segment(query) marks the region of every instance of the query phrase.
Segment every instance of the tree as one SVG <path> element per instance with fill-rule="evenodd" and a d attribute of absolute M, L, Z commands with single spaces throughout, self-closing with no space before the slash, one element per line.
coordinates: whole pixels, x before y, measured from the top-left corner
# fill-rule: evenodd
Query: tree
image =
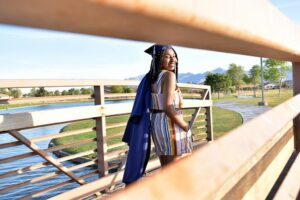
<path fill-rule="evenodd" d="M 68 95 L 68 91 L 64 90 L 63 90 L 61 94 L 63 96 Z"/>
<path fill-rule="evenodd" d="M 16 98 L 17 98 L 21 97 L 22 93 L 20 89 L 9 89 L 9 94 L 8 95 L 13 97 Z"/>
<path fill-rule="evenodd" d="M 271 82 L 279 85 L 279 96 L 281 96 L 281 89 L 283 80 L 286 76 L 289 71 L 291 71 L 291 66 L 287 63 L 289 62 L 278 60 L 272 59 L 268 59 L 264 61 L 265 68 L 264 69 L 264 78 L 269 81 Z"/>
<path fill-rule="evenodd" d="M 5 88 L 0 88 L 0 93 L 3 94 L 8 94 L 8 90 Z"/>
<path fill-rule="evenodd" d="M 80 90 L 81 94 L 92 94 L 93 92 L 94 91 L 90 88 L 81 88 Z"/>
<path fill-rule="evenodd" d="M 125 94 L 126 93 L 133 93 L 134 92 L 133 88 L 126 86 L 123 88 Z"/>
<path fill-rule="evenodd" d="M 35 88 L 31 88 L 29 95 L 31 97 L 35 97 L 36 93 L 36 88 L 34 87 Z"/>
<path fill-rule="evenodd" d="M 60 90 L 55 90 L 54 93 L 55 96 L 60 96 L 61 95 L 59 91 Z"/>
<path fill-rule="evenodd" d="M 123 93 L 124 91 L 124 90 L 123 86 L 112 86 L 111 88 L 111 92 L 114 93 Z"/>
<path fill-rule="evenodd" d="M 255 98 L 256 96 L 256 90 L 257 86 L 261 83 L 261 77 L 260 79 L 261 70 L 259 65 L 255 65 L 250 69 L 249 74 L 249 82 L 254 85 L 253 90 L 253 94 Z"/>
<path fill-rule="evenodd" d="M 75 89 L 74 94 L 75 95 L 80 95 L 81 93 L 80 89 Z"/>
<path fill-rule="evenodd" d="M 47 91 L 46 96 L 54 96 L 54 92 L 52 91 Z"/>
<path fill-rule="evenodd" d="M 212 86 L 211 87 L 212 92 L 217 92 L 218 94 L 218 100 L 221 91 L 226 92 L 228 92 L 231 85 L 231 81 L 230 77 L 226 74 L 219 74 L 209 73 L 206 77 L 204 84 Z"/>
<path fill-rule="evenodd" d="M 243 82 L 243 80 L 245 72 L 243 68 L 243 66 L 241 66 L 237 65 L 233 63 L 231 64 L 230 64 L 229 68 L 227 72 L 227 73 L 231 80 L 232 84 L 235 88 L 235 89 L 239 91 L 240 87 Z"/>
<path fill-rule="evenodd" d="M 35 93 L 35 97 L 42 97 L 47 96 L 48 92 L 44 87 L 39 87 L 39 89 L 37 89 Z"/>
<path fill-rule="evenodd" d="M 75 95 L 75 88 L 72 88 L 68 90 L 68 95 Z"/>

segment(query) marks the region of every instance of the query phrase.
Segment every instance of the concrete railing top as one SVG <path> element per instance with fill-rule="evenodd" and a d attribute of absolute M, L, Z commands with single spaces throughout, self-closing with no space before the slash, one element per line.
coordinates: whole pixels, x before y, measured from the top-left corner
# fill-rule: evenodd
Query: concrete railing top
<path fill-rule="evenodd" d="M 103 0 L 28 0 L 24 1 L 14 0 L 0 0 L 0 23 L 12 24 L 65 31 L 145 41 L 164 43 L 189 47 L 257 56 L 261 56 L 299 62 L 300 58 L 300 32 L 299 27 L 282 14 L 268 0 L 246 0 L 242 1 L 232 0 L 223 1 L 217 0 L 186 0 L 182 1 L 166 0 L 162 1 L 158 0 L 126 0 L 122 1 L 114 0 L 109 1 Z"/>

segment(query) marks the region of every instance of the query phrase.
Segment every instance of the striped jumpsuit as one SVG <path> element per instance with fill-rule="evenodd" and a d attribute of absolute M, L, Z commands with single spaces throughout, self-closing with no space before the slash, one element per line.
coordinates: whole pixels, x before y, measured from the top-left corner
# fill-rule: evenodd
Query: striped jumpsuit
<path fill-rule="evenodd" d="M 151 115 L 151 132 L 153 141 L 155 145 L 155 151 L 158 156 L 164 155 L 168 155 L 179 156 L 186 153 L 190 153 L 192 150 L 192 146 L 191 131 L 186 132 L 176 124 L 169 118 L 165 112 L 152 112 Z M 164 96 L 161 91 L 162 89 L 161 84 L 163 75 L 165 71 L 161 71 L 156 82 L 157 89 L 157 93 L 151 93 L 151 110 L 164 110 Z M 178 114 L 179 114 L 183 117 L 181 110 L 176 109 L 181 108 L 182 102 L 182 96 L 180 90 L 175 90 L 174 93 L 173 103 L 174 107 Z"/>

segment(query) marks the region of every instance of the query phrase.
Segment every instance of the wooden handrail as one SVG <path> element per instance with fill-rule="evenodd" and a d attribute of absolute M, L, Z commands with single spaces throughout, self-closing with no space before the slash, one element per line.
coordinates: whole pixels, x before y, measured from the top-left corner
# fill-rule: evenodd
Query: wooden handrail
<path fill-rule="evenodd" d="M 290 199 L 299 199 L 300 197 L 300 186 L 299 182 L 300 174 L 300 157 L 299 153 L 296 157 L 294 162 L 286 177 L 280 187 L 274 198 L 275 200 Z"/>
<path fill-rule="evenodd" d="M 300 112 L 300 94 L 294 97 L 240 127 L 213 143 L 208 144 L 205 148 L 201 148 L 197 150 L 190 156 L 185 158 L 178 162 L 170 164 L 151 177 L 134 184 L 131 187 L 112 196 L 111 199 L 132 199 L 143 193 L 143 199 L 202 199 L 221 198 L 228 194 L 233 195 L 242 195 L 236 193 L 239 189 L 231 191 L 236 185 L 243 184 L 242 178 L 248 174 L 252 179 L 250 183 L 259 177 L 251 176 L 251 170 L 254 169 L 254 173 L 262 174 L 267 165 L 261 168 L 261 162 L 271 164 L 270 173 L 266 175 L 273 177 L 273 183 L 279 175 L 280 171 L 271 171 L 276 166 L 282 169 L 294 149 L 293 142 L 293 136 L 291 131 L 293 118 L 297 116 Z M 89 194 L 97 190 L 95 184 L 89 183 L 84 186 L 57 196 L 51 199 L 67 199 L 82 198 L 84 194 Z M 250 184 L 242 189 L 251 189 Z M 268 195 L 265 190 L 261 197 Z M 252 189 L 248 195 L 252 195 Z M 273 163 L 272 159 L 278 162 Z M 156 184 L 162 182 L 165 184 Z M 270 155 L 270 159 L 269 157 L 264 155 Z M 273 184 L 270 184 L 271 188 Z"/>
<path fill-rule="evenodd" d="M 41 1 L 31 0 L 24 1 L 14 0 L 1 0 L 0 5 L 0 22 L 11 24 L 81 33 L 153 42 L 172 44 L 189 47 L 258 56 L 269 57 L 293 61 L 300 61 L 300 32 L 298 26 L 280 13 L 269 1 L 253 0 L 237 4 L 236 0 L 221 1 L 217 0 L 188 0 L 182 1 L 166 0 L 162 1 L 158 0 L 149 1 L 145 0 L 131 0 L 117 1 L 95 0 L 91 1 L 87 0 L 62 0 L 58 1 L 48 0 Z M 156 30 L 154 35 L 148 30 Z M 140 24 L 148 28 L 141 29 Z M 170 32 L 177 32 L 170 37 Z M 254 16 L 252 10 L 256 11 Z"/>
<path fill-rule="evenodd" d="M 132 108 L 132 103 L 120 103 L 118 104 L 110 104 L 94 106 L 89 106 L 69 108 L 55 109 L 39 111 L 33 111 L 29 112 L 12 114 L 8 115 L 0 115 L 0 132 L 5 132 L 9 130 L 22 129 L 54 124 L 67 122 L 80 120 L 87 119 L 104 116 L 110 116 L 130 113 Z M 199 107 L 212 106 L 212 100 L 194 100 L 183 104 L 183 108 L 192 108 Z M 18 123 L 15 122 L 18 121 Z"/>
<path fill-rule="evenodd" d="M 43 162 L 28 166 L 22 166 L 20 169 L 11 171 L 0 175 L 3 178 L 20 174 L 41 168 L 51 164 L 55 166 L 64 173 L 69 176 L 74 180 L 83 184 L 87 180 L 82 180 L 81 177 L 76 176 L 71 172 L 72 170 L 90 165 L 96 162 L 98 167 L 98 172 L 100 177 L 107 175 L 109 170 L 118 168 L 120 171 L 126 158 L 127 150 L 119 150 L 115 149 L 107 154 L 107 149 L 120 148 L 126 144 L 120 143 L 107 146 L 106 140 L 110 138 L 121 137 L 124 133 L 122 132 L 105 135 L 106 130 L 115 128 L 124 127 L 127 123 L 120 122 L 107 126 L 106 117 L 112 117 L 116 115 L 120 116 L 130 114 L 133 103 L 105 104 L 105 100 L 104 85 L 98 85 L 94 82 L 91 82 L 94 84 L 95 98 L 95 105 L 91 106 L 73 107 L 69 108 L 53 109 L 1 115 L 0 118 L 0 133 L 4 133 L 8 132 L 16 137 L 21 142 L 12 142 L 0 145 L 1 148 L 13 147 L 16 145 L 24 144 L 32 149 L 35 152 L 25 153 L 7 158 L 1 159 L 0 163 L 6 163 L 23 158 L 27 158 L 34 155 L 38 155 L 49 160 L 48 162 Z M 60 134 L 49 134 L 34 138 L 28 139 L 18 131 L 38 127 L 77 121 L 95 118 L 96 122 L 96 127 L 88 128 L 84 128 L 77 130 L 67 131 Z M 67 156 L 57 159 L 50 157 L 47 153 L 55 151 L 59 151 L 63 149 L 80 145 L 92 143 L 90 142 L 97 142 L 97 152 L 94 161 L 86 158 L 77 159 L 87 161 L 83 164 L 74 166 L 70 168 L 66 168 L 61 162 L 78 157 L 96 151 L 93 150 L 73 155 L 68 155 L 68 153 L 60 152 Z M 99 131 L 96 138 L 89 138 L 61 145 L 51 147 L 44 149 L 39 149 L 35 142 L 57 138 L 76 135 L 92 131 Z M 196 94 L 199 98 L 191 101 L 187 101 L 182 105 L 183 109 L 196 110 L 200 107 L 208 108 L 212 106 L 212 99 Z M 3 189 L 3 191 L 9 191 L 26 185 L 53 177 L 62 173 L 54 173 L 50 174 L 46 174 L 31 180 L 27 180 L 22 183 L 15 184 Z M 109 184 L 100 187 L 107 189 L 115 184 L 120 183 L 122 173 L 118 172 L 110 177 L 118 176 Z M 41 191 L 32 193 L 33 196 L 57 188 L 70 182 L 70 180 L 61 184 L 57 184 Z M 190 88 L 204 90 L 205 93 L 210 94 L 210 86 L 192 85 Z M 4 82 L 0 87 L 5 87 L 16 86 L 10 81 Z M 61 85 L 66 83 L 62 80 L 58 82 L 53 81 L 48 85 Z M 122 81 L 118 82 L 111 81 L 112 84 L 128 85 L 128 81 Z M 159 167 L 157 160 L 154 168 L 151 160 L 147 171 L 151 168 L 155 169 Z M 25 81 L 24 84 L 43 84 L 43 81 L 34 81 L 31 83 Z M 197 120 L 197 113 L 188 115 L 195 121 Z M 76 81 L 67 82 L 67 84 L 76 84 Z M 180 86 L 189 88 L 187 83 Z M 208 114 L 201 113 L 200 116 Z M 26 198 L 32 195 L 25 195 Z M 98 150 L 102 147 L 102 151 Z M 130 94 L 133 96 L 136 94 Z"/>
<path fill-rule="evenodd" d="M 284 103 L 265 113 L 233 131 L 220 139 L 209 145 L 196 151 L 193 155 L 181 161 L 168 166 L 158 174 L 145 181 L 142 181 L 132 187 L 113 196 L 112 199 L 131 199 L 139 193 L 143 193 L 143 199 L 154 199 L 158 197 L 165 199 L 192 199 L 201 199 L 220 198 L 228 192 L 244 175 L 249 170 L 260 161 L 265 154 L 292 126 L 292 121 L 300 112 L 300 94 Z M 162 182 L 163 180 L 164 184 L 158 186 L 156 183 Z M 290 147 L 293 152 L 293 143 L 290 143 Z M 293 137 L 288 140 L 293 142 Z M 285 163 L 281 162 L 282 168 Z M 206 159 L 209 157 L 213 157 L 213 159 Z M 171 194 L 169 191 L 173 191 Z"/>
<path fill-rule="evenodd" d="M 41 80 L 33 79 L 19 80 L 15 80 L 9 79 L 11 80 L 0 80 L 0 88 L 18 88 L 39 87 L 75 87 L 86 86 L 105 85 L 109 86 L 114 85 L 131 85 L 135 86 L 139 84 L 139 81 L 121 80 L 73 80 L 75 79 L 69 80 L 63 80 L 45 79 Z"/>
<path fill-rule="evenodd" d="M 156 0 L 151 1 L 141 0 L 108 1 L 104 0 L 62 0 L 58 1 L 50 0 L 41 1 L 33 0 L 24 1 L 12 0 L 1 0 L 0 5 L 0 22 L 4 23 L 59 30 L 145 41 L 153 41 L 190 47 L 242 54 L 267 57 L 292 61 L 294 68 L 298 68 L 300 60 L 300 28 L 290 21 L 267 1 L 255 0 L 244 1 L 237 6 L 237 0 L 220 1 L 190 0 L 183 1 L 165 0 L 166 1 Z M 264 166 L 267 161 L 273 170 L 276 166 L 276 175 L 293 149 L 293 138 L 291 133 L 292 119 L 299 114 L 299 95 L 282 105 L 239 128 L 215 143 L 203 148 L 181 161 L 168 166 L 156 175 L 139 183 L 119 194 L 115 198 L 131 199 L 142 193 L 143 199 L 156 198 L 188 199 L 231 197 L 238 197 L 237 190 L 233 191 L 233 187 L 238 187 L 245 183 L 243 179 L 250 176 L 247 172 L 253 170 L 259 174 L 263 173 L 259 166 Z M 46 87 L 65 86 L 103 86 L 104 84 L 87 80 L 78 82 L 66 81 L 46 81 L 42 85 L 41 81 L 24 82 L 20 84 L 18 79 L 4 83 L 0 81 L 0 87 L 33 87 L 37 85 Z M 101 190 L 101 186 L 89 184 L 77 190 L 76 199 L 88 193 Z M 106 136 L 104 126 L 105 116 L 95 111 L 93 106 L 90 111 L 102 119 L 96 130 L 104 136 L 96 135 L 102 139 Z M 299 152 L 299 125 L 300 119 L 298 116 L 295 120 L 295 128 L 296 146 Z M 252 188 L 246 187 L 250 191 L 246 194 L 251 197 L 262 182 L 260 178 Z M 207 127 L 212 128 L 211 107 L 207 107 Z M 295 94 L 299 93 L 299 81 L 294 72 Z M 0 118 L 7 126 L 5 130 L 15 126 L 7 124 L 7 118 Z M 32 127 L 41 126 L 47 122 L 31 123 Z M 109 177 L 120 179 L 121 173 Z M 112 180 L 105 177 L 99 183 Z M 268 168 L 262 177 L 271 173 Z M 155 183 L 164 181 L 164 184 L 157 186 Z M 144 25 L 148 29 L 141 29 L 140 24 Z M 171 38 L 169 32 L 176 32 Z M 155 35 L 148 30 L 156 30 Z M 114 81 L 111 85 L 120 85 Z M 212 155 L 214 159 L 206 159 Z M 254 16 L 252 10 L 257 10 Z M 94 116 L 90 112 L 88 117 Z M 72 197 L 66 195 L 64 199 Z M 18 117 L 27 117 L 22 114 Z M 102 101 L 105 95 L 101 95 Z M 53 120 L 50 124 L 56 124 Z M 265 190 L 261 196 L 265 196 Z M 105 140 L 101 145 L 105 145 Z M 69 194 L 74 194 L 72 190 Z"/>

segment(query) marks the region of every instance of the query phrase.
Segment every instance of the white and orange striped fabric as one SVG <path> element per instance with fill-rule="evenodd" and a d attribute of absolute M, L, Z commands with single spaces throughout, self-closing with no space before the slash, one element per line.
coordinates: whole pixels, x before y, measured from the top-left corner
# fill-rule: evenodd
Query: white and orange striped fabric
<path fill-rule="evenodd" d="M 182 129 L 169 118 L 165 112 L 152 112 L 151 115 L 151 132 L 154 144 L 155 144 L 155 151 L 158 156 L 163 155 L 176 155 L 178 156 L 186 153 L 190 153 L 192 150 L 192 146 L 191 131 L 186 132 Z M 156 82 L 158 90 L 157 93 L 152 93 L 151 96 L 152 100 L 151 107 L 152 110 L 159 110 L 164 111 L 164 107 L 163 105 L 164 99 L 164 95 L 161 90 L 161 86 L 163 75 L 165 71 L 161 71 Z M 181 108 L 182 102 L 182 97 L 181 93 L 179 89 L 174 91 L 173 104 L 178 113 L 183 117 L 181 110 L 176 109 Z"/>

